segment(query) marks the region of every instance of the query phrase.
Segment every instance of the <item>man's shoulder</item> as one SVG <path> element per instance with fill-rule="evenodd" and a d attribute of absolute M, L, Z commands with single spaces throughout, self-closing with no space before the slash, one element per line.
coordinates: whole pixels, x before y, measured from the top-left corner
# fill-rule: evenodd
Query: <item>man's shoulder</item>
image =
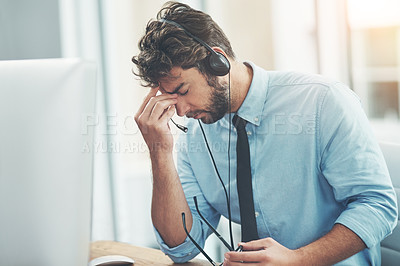
<path fill-rule="evenodd" d="M 324 76 L 317 74 L 303 72 L 293 71 L 268 71 L 270 81 L 269 83 L 270 87 L 294 86 L 307 85 L 327 87 L 331 87 L 333 84 L 340 83 L 337 80 Z"/>

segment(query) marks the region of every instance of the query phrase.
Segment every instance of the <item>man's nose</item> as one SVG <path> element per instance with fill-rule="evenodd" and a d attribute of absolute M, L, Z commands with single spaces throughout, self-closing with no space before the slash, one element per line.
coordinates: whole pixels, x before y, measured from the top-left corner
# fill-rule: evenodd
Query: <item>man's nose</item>
<path fill-rule="evenodd" d="M 183 100 L 178 98 L 178 102 L 175 105 L 177 113 L 178 116 L 182 116 L 186 115 L 189 111 L 190 110 L 190 106 L 184 101 Z"/>

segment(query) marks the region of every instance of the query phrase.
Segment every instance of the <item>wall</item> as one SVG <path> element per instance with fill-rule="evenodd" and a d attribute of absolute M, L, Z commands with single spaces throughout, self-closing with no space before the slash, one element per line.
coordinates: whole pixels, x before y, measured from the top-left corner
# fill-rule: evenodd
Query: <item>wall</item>
<path fill-rule="evenodd" d="M 274 57 L 272 43 L 272 29 L 271 0 L 266 0 L 262 1 L 256 0 L 248 0 L 244 5 L 242 0 L 223 0 L 217 1 L 205 0 L 205 12 L 209 13 L 220 26 L 226 34 L 229 39 L 239 61 L 251 61 L 260 66 L 266 69 L 274 69 Z"/>
<path fill-rule="evenodd" d="M 28 0 L 0 0 L 0 60 L 21 59 L 48 58 L 52 58 L 61 57 L 59 20 L 58 1 L 50 0 L 38 0 L 34 1 Z"/>

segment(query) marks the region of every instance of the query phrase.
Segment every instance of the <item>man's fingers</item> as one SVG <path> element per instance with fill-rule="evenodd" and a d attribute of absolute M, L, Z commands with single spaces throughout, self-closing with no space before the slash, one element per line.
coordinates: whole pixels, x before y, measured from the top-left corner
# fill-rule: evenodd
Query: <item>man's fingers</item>
<path fill-rule="evenodd" d="M 261 261 L 265 261 L 266 254 L 264 249 L 259 251 L 254 251 L 234 252 L 229 252 L 225 255 L 227 259 L 229 259 L 230 262 L 245 262 L 250 263 L 248 262 L 256 263 Z"/>
<path fill-rule="evenodd" d="M 265 249 L 275 244 L 276 242 L 274 239 L 270 238 L 265 238 L 263 239 L 255 240 L 248 242 L 239 244 L 243 246 L 243 250 L 251 250 L 255 251 L 258 250 Z"/>
<path fill-rule="evenodd" d="M 274 239 L 270 238 L 266 238 L 238 244 L 243 246 L 243 252 L 230 252 L 226 253 L 226 257 L 229 261 L 229 265 L 236 265 L 230 262 L 240 262 L 253 263 L 264 262 L 269 261 L 268 248 L 273 246 L 277 243 Z"/>
<path fill-rule="evenodd" d="M 144 109 L 138 116 L 139 117 L 146 119 L 159 119 L 162 113 L 168 106 L 176 104 L 177 100 L 175 96 L 171 97 L 173 95 L 160 95 L 155 97 L 151 97 Z"/>
<path fill-rule="evenodd" d="M 229 263 L 226 261 L 225 260 L 223 265 L 236 266 L 258 266 L 261 264 L 257 263 L 250 263 L 246 262 L 246 263 L 238 261 L 239 262 L 229 261 Z"/>
<path fill-rule="evenodd" d="M 172 118 L 175 113 L 175 106 L 173 105 L 171 105 L 168 109 L 161 117 L 160 122 L 163 123 L 168 123 L 171 118 Z"/>
<path fill-rule="evenodd" d="M 163 100 L 155 102 L 152 109 L 148 117 L 149 117 L 149 120 L 159 120 L 165 111 L 171 106 L 176 104 L 177 100 L 175 99 L 165 99 Z M 145 116 L 148 110 L 146 108 L 144 114 Z"/>
<path fill-rule="evenodd" d="M 154 87 L 156 88 L 151 88 L 150 92 L 147 94 L 142 103 L 137 112 L 137 116 L 139 116 L 143 111 L 149 101 L 152 97 L 155 97 L 159 89 L 159 87 Z"/>

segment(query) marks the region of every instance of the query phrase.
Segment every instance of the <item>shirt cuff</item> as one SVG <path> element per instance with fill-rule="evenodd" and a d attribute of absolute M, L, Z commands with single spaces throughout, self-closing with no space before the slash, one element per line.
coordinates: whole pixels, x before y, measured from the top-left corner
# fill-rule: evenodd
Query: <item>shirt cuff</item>
<path fill-rule="evenodd" d="M 366 204 L 359 203 L 353 202 L 338 218 L 335 223 L 338 223 L 344 225 L 358 235 L 368 248 L 370 248 L 378 244 L 388 235 L 392 232 L 392 224 L 393 217 L 386 217 L 383 213 L 379 212 L 372 207 Z"/>
<path fill-rule="evenodd" d="M 169 257 L 170 257 L 173 262 L 178 263 L 183 263 L 188 261 L 192 259 L 200 253 L 200 252 L 195 246 L 189 238 L 190 237 L 186 237 L 185 241 L 181 244 L 175 247 L 170 248 L 164 241 L 159 233 L 155 227 L 153 227 L 155 232 L 156 238 L 161 250 Z M 199 230 L 199 226 L 194 226 L 194 222 L 191 230 L 190 235 L 195 239 L 201 239 L 201 230 Z"/>

